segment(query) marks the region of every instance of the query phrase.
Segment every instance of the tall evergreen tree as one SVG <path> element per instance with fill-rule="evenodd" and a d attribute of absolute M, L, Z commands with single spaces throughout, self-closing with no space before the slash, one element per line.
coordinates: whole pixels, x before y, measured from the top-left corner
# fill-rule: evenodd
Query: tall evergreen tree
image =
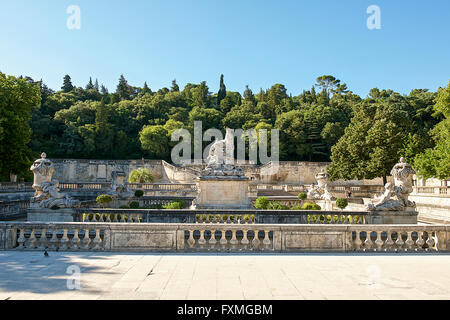
<path fill-rule="evenodd" d="M 97 91 L 99 91 L 99 85 L 98 80 L 97 78 L 94 85 L 94 89 Z"/>
<path fill-rule="evenodd" d="M 142 92 L 142 94 L 152 93 L 151 89 L 148 87 L 147 82 L 146 83 L 145 81 L 144 86 L 141 92 Z"/>
<path fill-rule="evenodd" d="M 71 78 L 69 75 L 65 75 L 64 78 L 63 82 L 63 86 L 60 88 L 66 93 L 71 91 L 72 89 L 73 91 L 74 86 L 72 85 Z"/>
<path fill-rule="evenodd" d="M 224 76 L 225 75 L 221 74 L 220 79 L 220 85 L 219 90 L 217 96 L 217 105 L 220 105 L 221 100 L 223 100 L 225 98 L 226 94 L 226 87 L 224 83 Z"/>
<path fill-rule="evenodd" d="M 174 92 L 179 92 L 179 87 L 176 81 L 176 80 L 175 78 L 172 82 L 171 91 Z"/>
<path fill-rule="evenodd" d="M 119 84 L 118 84 L 116 92 L 121 100 L 130 100 L 131 98 L 131 90 L 130 86 L 125 78 L 122 73 L 119 79 Z"/>
<path fill-rule="evenodd" d="M 94 85 L 92 81 L 92 77 L 90 77 L 89 81 L 85 88 L 87 90 L 89 90 L 94 89 Z"/>

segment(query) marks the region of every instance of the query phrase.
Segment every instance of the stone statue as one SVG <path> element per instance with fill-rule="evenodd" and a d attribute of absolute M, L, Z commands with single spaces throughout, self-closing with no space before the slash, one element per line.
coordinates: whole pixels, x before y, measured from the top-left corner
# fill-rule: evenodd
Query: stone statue
<path fill-rule="evenodd" d="M 226 134 L 225 139 L 221 140 L 217 140 L 211 145 L 208 156 L 206 160 L 207 166 L 202 172 L 202 176 L 229 176 L 243 177 L 245 172 L 239 167 L 234 165 L 234 139 L 233 130 L 229 128 L 226 128 Z"/>
<path fill-rule="evenodd" d="M 394 179 L 394 184 L 390 183 L 386 183 L 384 192 L 380 197 L 375 196 L 371 203 L 367 205 L 366 209 L 372 211 L 403 211 L 409 208 L 415 208 L 415 203 L 408 200 L 408 196 L 412 191 L 412 175 L 416 173 L 409 164 L 405 162 L 405 158 L 401 157 L 399 163 L 395 164 L 391 172 Z"/>
<path fill-rule="evenodd" d="M 328 190 L 328 182 L 329 178 L 328 174 L 324 171 L 321 171 L 315 175 L 315 177 L 318 183 L 317 185 L 312 184 L 309 188 L 308 193 L 307 191 L 307 196 L 309 199 L 322 200 L 334 200 L 334 198 L 330 192 Z"/>
<path fill-rule="evenodd" d="M 111 191 L 107 193 L 113 197 L 120 198 L 129 198 L 133 196 L 134 194 L 133 192 L 129 190 L 127 185 L 125 181 L 126 176 L 125 172 L 121 171 L 112 171 L 111 175 L 112 179 L 112 186 Z"/>
<path fill-rule="evenodd" d="M 52 176 L 55 170 L 55 168 L 52 162 L 46 158 L 46 154 L 42 152 L 41 158 L 36 160 L 30 168 L 34 175 L 33 185 L 32 186 L 35 191 L 34 195 L 31 199 L 30 204 L 30 208 L 66 208 L 79 207 L 81 203 L 77 200 L 74 200 L 65 193 L 60 192 L 58 180 L 52 180 Z"/>

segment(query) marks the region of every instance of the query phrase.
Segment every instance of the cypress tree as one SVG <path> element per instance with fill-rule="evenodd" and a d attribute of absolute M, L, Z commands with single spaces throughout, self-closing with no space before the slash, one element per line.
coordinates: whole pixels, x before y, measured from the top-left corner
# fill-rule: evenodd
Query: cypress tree
<path fill-rule="evenodd" d="M 221 74 L 220 81 L 220 86 L 217 97 L 217 105 L 220 105 L 221 100 L 223 100 L 225 98 L 226 94 L 226 87 L 224 83 L 224 76 L 225 75 Z"/>

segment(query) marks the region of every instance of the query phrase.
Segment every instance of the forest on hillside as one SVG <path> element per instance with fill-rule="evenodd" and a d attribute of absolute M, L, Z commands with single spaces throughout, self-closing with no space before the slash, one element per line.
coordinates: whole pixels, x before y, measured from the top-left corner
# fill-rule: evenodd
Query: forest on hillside
<path fill-rule="evenodd" d="M 253 91 L 247 85 L 243 93 L 227 91 L 223 75 L 219 78 L 220 90 L 211 93 L 205 81 L 197 84 L 188 83 L 182 90 L 174 79 L 170 87 L 153 90 L 146 83 L 141 87 L 131 86 L 122 74 L 114 92 L 109 92 L 106 87 L 90 79 L 84 87 L 75 87 L 69 75 L 64 76 L 60 90 L 54 91 L 42 81 L 36 81 L 28 77 L 12 77 L 0 73 L 0 152 L 2 156 L 0 174 L 3 181 L 13 172 L 25 175 L 31 161 L 43 151 L 51 158 L 134 159 L 170 159 L 170 150 L 177 142 L 170 142 L 171 133 L 179 127 L 192 131 L 194 121 L 202 121 L 203 130 L 233 128 L 280 129 L 280 160 L 311 161 L 333 161 L 329 171 L 333 178 L 369 178 L 386 175 L 400 156 L 404 156 L 419 169 L 424 176 L 450 177 L 449 99 L 450 84 L 434 92 L 424 89 L 414 89 L 407 96 L 387 89 L 372 89 L 367 97 L 361 97 L 353 93 L 344 82 L 328 74 L 317 78 L 309 90 L 304 90 L 295 95 L 289 94 L 284 84 L 275 84 L 269 88 Z"/>

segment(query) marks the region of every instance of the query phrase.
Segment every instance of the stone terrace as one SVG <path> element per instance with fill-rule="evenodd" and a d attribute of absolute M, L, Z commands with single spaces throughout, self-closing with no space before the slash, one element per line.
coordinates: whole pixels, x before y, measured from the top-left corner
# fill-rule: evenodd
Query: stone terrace
<path fill-rule="evenodd" d="M 264 254 L 182 254 L 80 253 L 50 252 L 50 257 L 44 257 L 42 252 L 18 252 L 2 251 L 0 255 L 0 299 L 187 299 L 402 299 L 450 299 L 450 275 L 448 271 L 450 255 L 428 253 L 408 255 L 400 253 L 395 255 L 375 254 Z M 77 265 L 81 270 L 81 290 L 67 290 L 67 267 Z"/>

